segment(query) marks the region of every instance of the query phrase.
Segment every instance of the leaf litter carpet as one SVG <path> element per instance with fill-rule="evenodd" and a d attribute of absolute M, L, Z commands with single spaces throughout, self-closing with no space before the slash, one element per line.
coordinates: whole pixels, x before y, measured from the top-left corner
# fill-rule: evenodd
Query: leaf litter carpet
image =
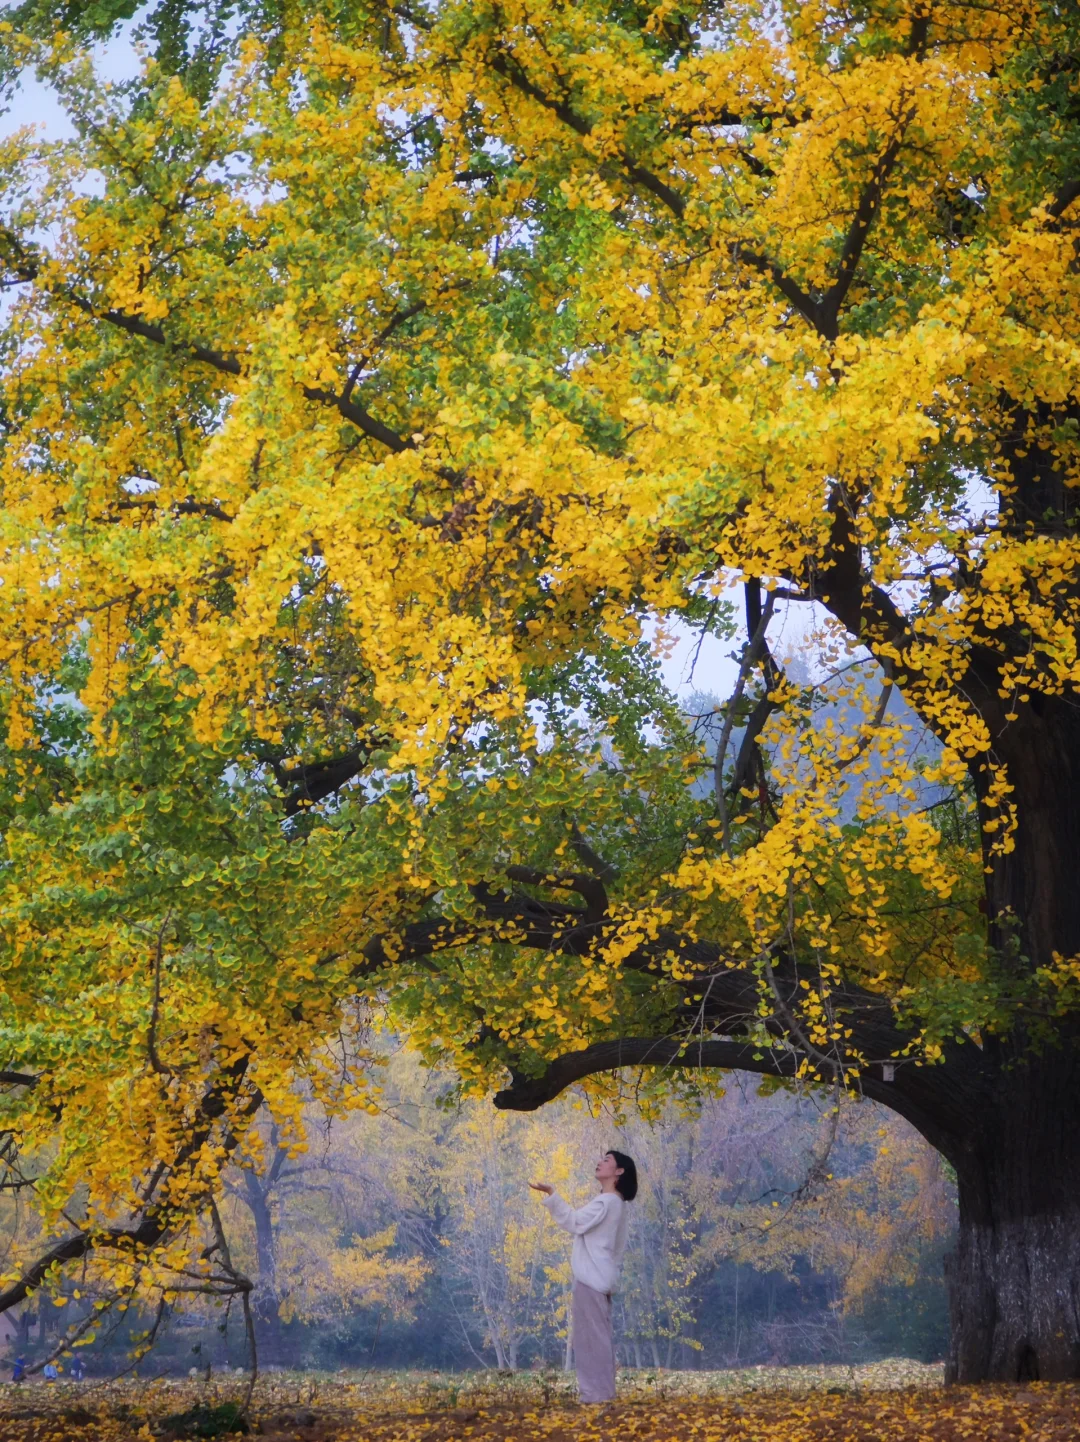
<path fill-rule="evenodd" d="M 1007 1442 L 1080 1442 L 1080 1384 L 944 1389 L 938 1368 L 900 1361 L 855 1368 L 765 1368 L 719 1373 L 631 1372 L 620 1377 L 620 1401 L 608 1408 L 581 1407 L 574 1400 L 571 1382 L 561 1373 L 451 1375 L 434 1373 L 276 1374 L 259 1379 L 246 1419 L 247 1435 L 292 1442 Z M 0 1442 L 185 1442 L 185 1438 L 236 1437 L 235 1404 L 246 1392 L 240 1377 L 205 1383 L 159 1379 L 0 1386 Z"/>

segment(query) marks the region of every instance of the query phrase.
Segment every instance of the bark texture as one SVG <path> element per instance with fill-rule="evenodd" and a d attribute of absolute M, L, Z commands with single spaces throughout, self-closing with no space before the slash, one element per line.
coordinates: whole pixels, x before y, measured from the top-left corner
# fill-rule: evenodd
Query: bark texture
<path fill-rule="evenodd" d="M 1076 1068 L 1068 1051 L 1051 1052 L 1001 1069 L 998 1102 L 973 1121 L 956 1154 L 960 1209 L 959 1239 L 947 1266 L 952 1326 L 947 1373 L 950 1381 L 1060 1381 L 1080 1377 L 1080 1138 L 1075 1125 Z"/>
<path fill-rule="evenodd" d="M 957 1245 L 946 1264 L 952 1338 L 946 1368 L 946 1382 L 1016 1381 L 1064 1381 L 1080 1377 L 1080 1207 L 1074 1206 L 1063 1212 L 1011 1217 L 1000 1215 L 990 1222 L 978 1223 L 963 1215 Z"/>

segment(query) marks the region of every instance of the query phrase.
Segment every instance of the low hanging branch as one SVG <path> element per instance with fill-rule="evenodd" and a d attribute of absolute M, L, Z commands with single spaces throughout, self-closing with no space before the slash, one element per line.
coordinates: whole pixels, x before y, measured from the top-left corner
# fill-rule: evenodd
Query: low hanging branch
<path fill-rule="evenodd" d="M 842 1025 L 845 1043 L 826 1053 L 805 1040 L 802 1027 L 790 1027 L 802 979 L 783 945 L 770 958 L 771 990 L 777 999 L 773 1016 L 763 1021 L 770 1040 L 747 1034 L 760 1029 L 762 990 L 750 967 L 705 940 L 660 927 L 621 958 L 624 970 L 661 974 L 674 958 L 687 980 L 678 984 L 687 996 L 703 995 L 695 1013 L 696 1034 L 686 1033 L 687 1020 L 676 1007 L 669 1035 L 604 1039 L 550 1061 L 539 1075 L 526 1075 L 510 1060 L 511 1085 L 497 1094 L 498 1107 L 531 1111 L 590 1075 L 632 1066 L 735 1068 L 781 1077 L 794 1077 L 804 1065 L 812 1076 L 831 1082 L 842 1072 L 857 1074 L 860 1092 L 902 1114 L 945 1156 L 956 1155 L 971 1119 L 986 1102 L 991 1082 L 980 1047 L 964 1037 L 947 1042 L 938 1065 L 895 1068 L 894 1080 L 885 1080 L 887 1070 L 916 1043 L 917 1034 L 898 1025 L 889 1000 L 843 980 L 832 985 L 829 999 L 834 1025 Z M 472 888 L 478 916 L 474 921 L 434 918 L 405 925 L 394 934 L 370 941 L 353 978 L 372 979 L 385 965 L 438 964 L 439 955 L 486 939 L 512 939 L 516 946 L 585 957 L 618 932 L 623 920 L 599 909 L 601 886 L 594 878 L 563 874 L 553 879 L 556 887 L 588 891 L 591 900 L 581 908 L 486 884 Z M 539 888 L 553 883 L 547 872 L 515 866 L 510 877 Z"/>
<path fill-rule="evenodd" d="M 174 1203 L 169 1194 L 171 1185 L 182 1193 L 201 1164 L 203 1151 L 215 1135 L 216 1124 L 225 1120 L 226 1128 L 217 1135 L 218 1148 L 228 1156 L 242 1141 L 243 1125 L 253 1117 L 263 1102 L 261 1091 L 246 1081 L 248 1061 L 245 1057 L 231 1067 L 226 1077 L 211 1086 L 200 1103 L 192 1132 L 169 1166 L 158 1168 L 145 1193 L 141 1217 L 126 1227 L 101 1229 L 83 1228 L 49 1247 L 0 1293 L 0 1315 L 21 1303 L 66 1265 L 98 1250 L 132 1256 L 155 1247 L 191 1218 L 194 1209 L 210 1200 L 209 1191 Z"/>

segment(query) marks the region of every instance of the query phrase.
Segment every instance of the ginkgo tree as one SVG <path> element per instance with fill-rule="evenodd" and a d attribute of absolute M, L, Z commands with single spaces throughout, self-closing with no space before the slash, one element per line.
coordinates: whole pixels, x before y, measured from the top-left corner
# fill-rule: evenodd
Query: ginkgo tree
<path fill-rule="evenodd" d="M 246 11 L 248 30 L 188 73 L 163 51 L 130 86 L 107 87 L 48 5 L 11 13 L 9 63 L 37 65 L 65 100 L 76 139 L 4 141 L 2 258 L 7 286 L 0 606 L 5 709 L 4 1116 L 14 1181 L 31 1172 L 56 1245 L 21 1264 L 0 1299 L 10 1307 L 76 1257 L 174 1292 L 190 1262 L 194 1224 L 264 1103 L 284 1126 L 307 1086 L 338 1107 L 365 1103 L 363 1057 L 339 1010 L 358 991 L 477 1088 L 501 1082 L 500 1106 L 534 1108 L 572 1083 L 643 1065 L 654 1089 L 702 1068 L 736 1067 L 863 1092 L 908 1118 L 956 1168 L 962 1217 L 950 1274 L 955 1380 L 1080 1374 L 1080 1156 L 1069 1123 L 1078 1077 L 1077 706 L 1077 201 L 1080 195 L 1077 17 L 1069 5 L 878 0 L 854 4 L 447 3 Z M 644 637 L 653 623 L 726 632 L 734 580 L 744 595 L 738 681 L 705 753 L 662 684 Z M 806 606 L 823 638 L 811 684 L 788 673 L 772 639 L 779 606 Z"/>

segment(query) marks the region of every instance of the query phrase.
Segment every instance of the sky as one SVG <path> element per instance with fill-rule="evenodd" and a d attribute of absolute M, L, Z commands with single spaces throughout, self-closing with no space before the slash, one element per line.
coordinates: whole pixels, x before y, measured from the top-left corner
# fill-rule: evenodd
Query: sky
<path fill-rule="evenodd" d="M 9 135 L 28 125 L 33 125 L 50 139 L 66 138 L 71 132 L 62 111 L 50 89 L 33 77 L 29 76 L 23 79 L 9 107 L 0 118 L 0 134 Z"/>
<path fill-rule="evenodd" d="M 720 640 L 709 635 L 702 640 L 699 631 L 685 626 L 675 626 L 674 631 L 675 644 L 661 662 L 664 677 L 670 688 L 683 698 L 695 693 L 710 694 L 725 701 L 734 688 L 738 672 L 738 661 L 732 655 L 744 642 L 742 585 L 734 581 L 722 594 L 733 604 L 741 628 L 734 640 Z M 806 648 L 809 630 L 821 621 L 820 607 L 803 603 L 782 601 L 776 607 L 775 618 L 769 629 L 769 644 L 775 658 L 781 663 Z"/>
<path fill-rule="evenodd" d="M 0 135 L 9 135 L 27 125 L 37 126 L 46 138 L 58 140 L 71 137 L 73 131 L 52 90 L 31 75 L 25 73 L 16 93 L 0 118 Z M 108 80 L 121 81 L 138 73 L 140 63 L 131 38 L 134 22 L 126 22 L 114 37 L 94 47 L 93 51 L 99 74 Z"/>

